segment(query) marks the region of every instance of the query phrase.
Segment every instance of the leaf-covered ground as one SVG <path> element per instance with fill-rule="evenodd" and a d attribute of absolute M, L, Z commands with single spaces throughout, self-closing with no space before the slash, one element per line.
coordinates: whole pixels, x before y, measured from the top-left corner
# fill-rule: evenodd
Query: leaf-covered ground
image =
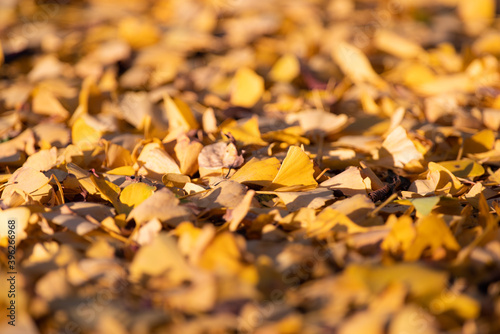
<path fill-rule="evenodd" d="M 500 33 L 494 0 L 310 0 L 160 0 L 156 1 L 92 0 L 13 0 L 0 3 L 0 259 L 2 275 L 0 285 L 1 333 L 386 333 L 390 334 L 447 333 L 500 333 L 500 234 L 498 230 L 500 169 Z M 10 326 L 4 312 L 11 302 L 6 274 L 10 265 L 8 221 L 15 220 L 16 326 Z"/>

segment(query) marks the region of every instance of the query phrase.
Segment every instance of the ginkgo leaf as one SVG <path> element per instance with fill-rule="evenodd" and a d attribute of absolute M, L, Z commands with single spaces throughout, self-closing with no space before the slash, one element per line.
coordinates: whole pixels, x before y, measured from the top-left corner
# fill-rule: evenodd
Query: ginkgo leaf
<path fill-rule="evenodd" d="M 278 141 L 286 143 L 290 145 L 297 145 L 302 144 L 309 145 L 310 141 L 306 138 L 302 136 L 303 132 L 302 128 L 299 126 L 292 126 L 282 130 L 270 131 L 262 134 L 262 139 L 269 142 Z"/>
<path fill-rule="evenodd" d="M 72 143 L 76 145 L 83 150 L 88 150 L 93 149 L 100 139 L 102 135 L 102 132 L 89 125 L 84 118 L 78 118 L 74 123 L 71 130 Z"/>
<path fill-rule="evenodd" d="M 122 146 L 106 141 L 105 144 L 106 160 L 106 164 L 108 168 L 116 168 L 124 166 L 130 166 L 134 163 L 131 156 L 131 152 Z"/>
<path fill-rule="evenodd" d="M 308 236 L 322 239 L 326 238 L 334 233 L 353 233 L 362 232 L 366 230 L 366 228 L 358 225 L 353 222 L 346 216 L 340 212 L 331 208 L 325 208 L 316 218 L 311 224 L 307 226 L 307 232 Z"/>
<path fill-rule="evenodd" d="M 190 108 L 186 103 L 181 100 L 177 98 L 172 99 L 168 94 L 164 94 L 164 107 L 166 111 L 166 115 L 169 123 L 169 127 L 170 131 L 182 129 L 186 132 L 190 130 L 199 128 L 199 125 L 194 116 Z"/>
<path fill-rule="evenodd" d="M 331 113 L 319 110 L 306 110 L 296 114 L 289 115 L 287 118 L 287 122 L 293 122 L 297 119 L 304 133 L 311 135 L 316 134 L 327 135 L 337 133 L 349 124 L 349 119 L 347 115 L 341 114 L 336 115 Z"/>
<path fill-rule="evenodd" d="M 236 239 L 235 234 L 228 232 L 224 232 L 219 234 L 209 243 L 200 257 L 199 263 L 202 268 L 215 271 L 218 275 L 225 276 L 232 276 L 237 277 L 243 281 L 250 283 L 254 283 L 258 280 L 258 275 L 255 267 L 244 263 L 241 252 Z"/>
<path fill-rule="evenodd" d="M 298 60 L 294 55 L 290 54 L 286 54 L 277 60 L 277 62 L 273 66 L 269 74 L 272 80 L 280 82 L 290 82 L 300 74 L 300 64 Z"/>
<path fill-rule="evenodd" d="M 442 218 L 436 215 L 430 214 L 418 220 L 416 227 L 416 236 L 411 246 L 409 246 L 404 255 L 405 261 L 415 261 L 419 259 L 427 248 L 431 248 L 429 250 L 433 256 L 443 256 L 438 251 L 443 248 L 453 251 L 457 251 L 461 248 L 454 236 Z"/>
<path fill-rule="evenodd" d="M 358 167 L 350 166 L 344 171 L 321 183 L 320 186 L 322 187 L 326 187 L 333 190 L 337 190 L 341 191 L 345 195 L 349 196 L 362 195 L 366 195 L 371 189 L 363 177 L 359 168 Z"/>
<path fill-rule="evenodd" d="M 32 105 L 33 112 L 43 115 L 57 117 L 61 119 L 67 119 L 69 116 L 69 112 L 61 103 L 53 93 L 46 89 L 40 88 L 33 92 L 33 96 Z"/>
<path fill-rule="evenodd" d="M 120 175 L 133 176 L 135 175 L 135 171 L 133 167 L 131 166 L 121 166 L 123 167 L 118 167 L 113 169 L 106 172 L 107 174 L 116 175 Z"/>
<path fill-rule="evenodd" d="M 279 170 L 280 166 L 280 161 L 274 157 L 268 159 L 260 160 L 253 158 L 242 166 L 236 173 L 231 176 L 231 180 L 246 184 L 252 184 L 261 186 L 265 188 L 270 187 Z"/>
<path fill-rule="evenodd" d="M 416 230 L 414 226 L 411 217 L 405 215 L 398 218 L 392 214 L 387 220 L 386 224 L 391 226 L 391 230 L 382 243 L 381 248 L 394 254 L 400 251 L 406 251 L 411 245 L 416 236 Z"/>
<path fill-rule="evenodd" d="M 387 83 L 374 71 L 368 59 L 363 52 L 354 46 L 344 42 L 340 42 L 334 49 L 332 53 L 333 58 L 347 77 L 356 83 L 369 83 L 383 89 L 387 87 Z"/>
<path fill-rule="evenodd" d="M 237 70 L 232 82 L 231 101 L 232 105 L 250 108 L 254 106 L 260 99 L 264 91 L 264 79 L 257 74 L 249 68 L 244 67 Z"/>
<path fill-rule="evenodd" d="M 242 156 L 238 151 L 235 144 L 231 142 L 220 142 L 213 144 L 203 147 L 198 156 L 199 173 L 202 177 L 210 175 L 222 175 L 222 168 L 237 168 L 243 164 L 244 160 Z"/>
<path fill-rule="evenodd" d="M 156 189 L 156 187 L 152 186 L 146 184 L 141 182 L 136 182 L 138 183 L 133 183 L 125 187 L 121 192 L 119 196 L 119 201 L 129 208 L 122 212 L 128 213 L 126 211 L 130 212 L 130 210 L 140 204 L 152 195 Z"/>
<path fill-rule="evenodd" d="M 322 188 L 318 188 L 307 191 L 303 191 L 289 192 L 279 191 L 275 193 L 283 202 L 289 211 L 295 211 L 305 207 L 309 208 L 316 209 L 320 208 L 325 205 L 326 201 L 334 199 L 333 191 L 328 189 Z"/>
<path fill-rule="evenodd" d="M 53 190 L 49 183 L 49 178 L 41 172 L 30 167 L 21 167 L 14 172 L 9 179 L 8 184 L 3 190 L 1 197 L 1 199 L 8 201 L 10 197 L 15 195 L 15 191 L 29 196 L 24 200 L 27 201 L 29 197 L 40 203 L 46 203 L 51 197 L 53 193 Z"/>
<path fill-rule="evenodd" d="M 100 195 L 103 199 L 108 201 L 112 203 L 115 209 L 119 212 L 123 212 L 122 204 L 119 200 L 119 197 L 121 190 L 118 186 L 111 182 L 100 177 L 96 177 L 96 176 L 90 173 L 90 178 L 95 185 L 98 190 L 98 195 Z"/>
<path fill-rule="evenodd" d="M 296 146 L 291 146 L 288 151 L 286 156 L 275 178 L 273 179 L 272 184 L 269 189 L 272 190 L 279 190 L 279 188 L 293 186 L 312 187 L 316 187 L 317 183 L 313 176 L 314 172 L 313 163 L 304 151 L 300 148 Z"/>
<path fill-rule="evenodd" d="M 180 173 L 180 168 L 172 157 L 165 151 L 160 143 L 156 142 L 152 142 L 147 144 L 143 147 L 141 152 L 137 159 L 138 165 L 138 175 L 146 175 L 154 179 L 161 180 L 163 174 L 170 173 Z"/>
<path fill-rule="evenodd" d="M 157 191 L 139 204 L 135 206 L 127 217 L 127 221 L 134 219 L 137 224 L 141 225 L 154 218 L 156 218 L 162 222 L 171 226 L 175 226 L 185 221 L 192 221 L 193 217 L 192 212 L 186 207 L 179 205 L 179 201 L 171 191 L 165 188 L 158 190 Z"/>
<path fill-rule="evenodd" d="M 460 181 L 446 168 L 438 164 L 433 162 L 429 162 L 428 167 L 428 177 L 436 183 L 435 190 L 439 192 L 446 191 L 453 195 L 457 194 L 465 188 Z"/>
<path fill-rule="evenodd" d="M 438 164 L 444 167 L 457 177 L 464 178 L 468 178 L 472 179 L 482 175 L 486 172 L 482 165 L 470 159 L 465 158 L 465 159 L 460 160 L 446 161 L 438 162 Z"/>
<path fill-rule="evenodd" d="M 253 198 L 254 198 L 255 192 L 254 190 L 249 190 L 245 195 L 241 201 L 231 212 L 231 217 L 229 225 L 229 231 L 236 231 L 239 225 L 243 220 L 248 212 Z"/>
<path fill-rule="evenodd" d="M 130 266 L 130 273 L 132 281 L 138 281 L 144 275 L 156 276 L 168 272 L 168 277 L 174 283 L 178 283 L 190 278 L 192 274 L 189 268 L 177 246 L 177 244 L 173 237 L 168 235 L 165 231 L 155 237 L 152 243 L 143 247 L 139 250 Z M 164 255 L 169 253 L 169 257 Z"/>
<path fill-rule="evenodd" d="M 434 207 L 438 204 L 440 200 L 440 196 L 433 196 L 429 197 L 425 197 L 415 198 L 396 201 L 401 204 L 412 205 L 414 206 L 416 211 L 422 216 L 426 216 L 431 213 Z"/>
<path fill-rule="evenodd" d="M 402 126 L 398 126 L 388 135 L 382 144 L 382 150 L 385 150 L 390 156 L 395 167 L 404 167 L 405 165 L 413 160 L 419 160 L 423 159 L 422 153 L 418 151 L 415 145 L 412 141 L 408 136 L 406 130 Z M 382 151 L 380 155 L 382 159 L 385 153 Z"/>
<path fill-rule="evenodd" d="M 464 153 L 480 153 L 488 151 L 492 149 L 494 145 L 495 141 L 495 135 L 493 131 L 488 129 L 486 129 L 476 133 L 472 136 L 464 140 Z"/>
<path fill-rule="evenodd" d="M 232 120 L 228 122 L 221 124 L 220 128 L 223 133 L 230 134 L 234 137 L 235 140 L 243 145 L 267 145 L 267 142 L 262 139 L 261 134 L 259 130 L 258 120 L 255 116 L 247 120 L 237 121 Z"/>
<path fill-rule="evenodd" d="M 375 34 L 374 42 L 377 48 L 381 49 L 380 50 L 401 58 L 415 58 L 425 54 L 425 52 L 421 46 L 388 30 L 383 29 L 379 29 Z"/>
<path fill-rule="evenodd" d="M 93 181 L 91 180 L 89 171 L 83 170 L 83 169 L 77 165 L 73 163 L 68 163 L 66 166 L 68 173 L 74 175 L 74 178 L 75 176 L 77 181 L 81 186 L 82 188 L 92 195 L 97 193 L 98 191 Z"/>
<path fill-rule="evenodd" d="M 203 148 L 203 146 L 200 142 L 196 141 L 191 141 L 187 136 L 183 135 L 177 139 L 177 142 L 174 148 L 177 160 L 179 161 L 179 167 L 182 173 L 187 175 L 191 175 L 195 174 L 198 170 L 198 157 Z"/>

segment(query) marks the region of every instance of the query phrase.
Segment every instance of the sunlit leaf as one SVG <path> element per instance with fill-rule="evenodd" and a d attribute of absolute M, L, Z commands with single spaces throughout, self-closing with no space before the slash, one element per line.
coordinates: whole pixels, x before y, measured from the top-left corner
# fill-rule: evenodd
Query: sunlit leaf
<path fill-rule="evenodd" d="M 259 101 L 264 91 L 264 81 L 262 77 L 261 77 L 252 70 L 248 68 L 240 68 L 236 73 L 233 79 L 232 85 L 231 100 L 231 104 L 238 106 L 251 108 Z"/>
<path fill-rule="evenodd" d="M 443 256 L 438 253 L 442 247 L 451 251 L 456 251 L 460 249 L 460 247 L 446 223 L 439 217 L 435 215 L 428 215 L 418 220 L 416 227 L 416 236 L 411 246 L 409 246 L 404 255 L 404 259 L 408 261 L 415 261 L 419 259 L 427 248 L 431 248 L 429 250 L 433 256 Z"/>
<path fill-rule="evenodd" d="M 288 151 L 277 174 L 273 180 L 270 189 L 275 190 L 285 187 L 291 186 L 314 187 L 318 185 L 313 176 L 314 172 L 313 163 L 302 149 L 296 146 L 291 146 Z"/>

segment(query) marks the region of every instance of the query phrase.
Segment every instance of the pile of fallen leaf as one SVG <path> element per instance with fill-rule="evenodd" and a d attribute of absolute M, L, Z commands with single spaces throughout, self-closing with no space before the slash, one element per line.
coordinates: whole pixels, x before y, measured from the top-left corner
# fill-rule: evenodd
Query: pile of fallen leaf
<path fill-rule="evenodd" d="M 0 282 L 1 333 L 386 333 L 390 334 L 447 333 L 500 333 L 500 194 L 500 27 L 494 0 L 310 0 L 160 0 L 156 1 L 90 0 L 13 0 L 0 3 L 0 272 L 8 271 L 8 220 L 16 219 L 17 327 L 8 326 L 4 312 L 10 301 L 5 276 Z"/>

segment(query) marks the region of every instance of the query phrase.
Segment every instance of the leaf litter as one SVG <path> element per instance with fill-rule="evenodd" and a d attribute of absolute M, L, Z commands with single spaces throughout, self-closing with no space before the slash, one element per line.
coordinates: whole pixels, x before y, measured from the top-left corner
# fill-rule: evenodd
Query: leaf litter
<path fill-rule="evenodd" d="M 16 1 L 2 4 L 0 32 L 0 261 L 3 273 L 8 266 L 9 220 L 16 220 L 17 317 L 15 328 L 2 319 L 1 333 L 179 333 L 498 333 L 500 329 L 500 242 L 499 225 L 500 153 L 500 95 L 498 2 L 492 0 L 380 1 L 354 0 L 300 1 L 192 0 L 122 1 Z M 0 309 L 10 306 L 5 278 L 1 279 Z"/>

